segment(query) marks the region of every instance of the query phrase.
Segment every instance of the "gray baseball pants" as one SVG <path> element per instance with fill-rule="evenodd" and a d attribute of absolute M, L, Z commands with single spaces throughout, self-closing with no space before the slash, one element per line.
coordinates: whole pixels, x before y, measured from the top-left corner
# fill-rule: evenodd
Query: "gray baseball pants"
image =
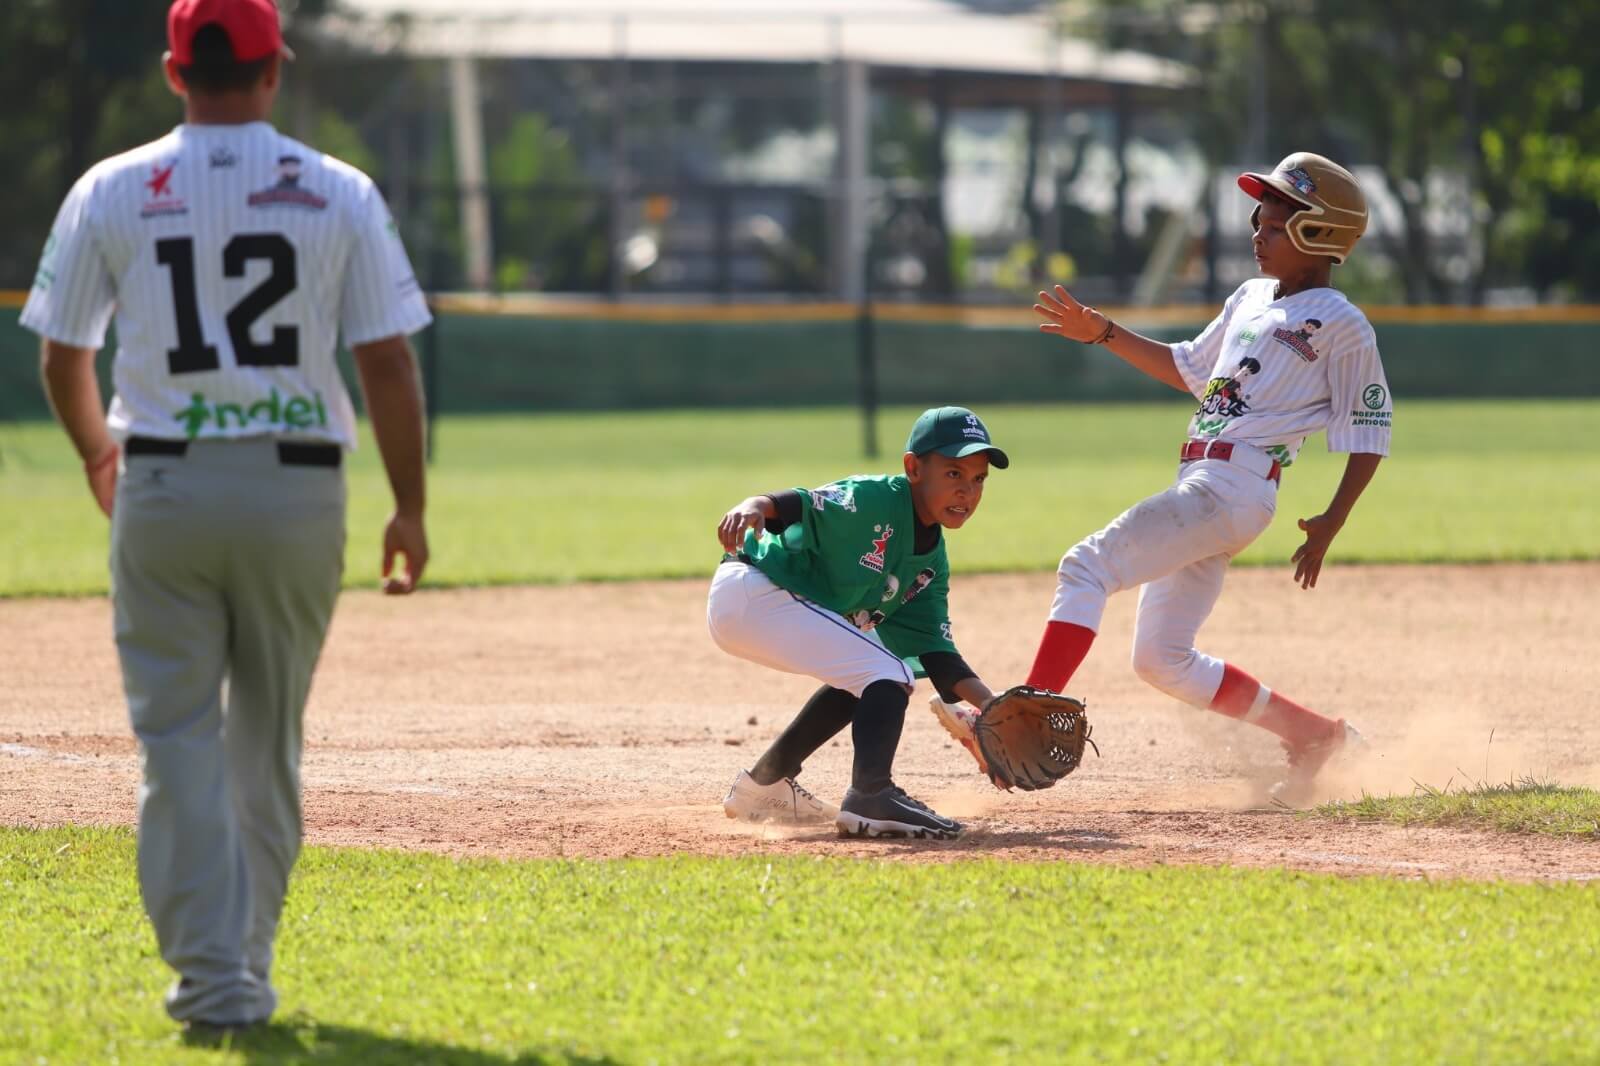
<path fill-rule="evenodd" d="M 162 957 L 179 975 L 165 1002 L 174 1019 L 225 1024 L 264 1020 L 277 1006 L 270 978 L 275 932 L 301 841 L 300 778 L 303 709 L 339 587 L 344 549 L 345 486 L 341 467 L 309 464 L 327 454 L 260 437 L 234 441 L 194 441 L 179 455 L 125 454 L 116 494 L 111 545 L 115 635 L 132 725 L 142 750 L 142 782 L 138 799 L 138 875 L 144 905 L 156 931 Z"/>

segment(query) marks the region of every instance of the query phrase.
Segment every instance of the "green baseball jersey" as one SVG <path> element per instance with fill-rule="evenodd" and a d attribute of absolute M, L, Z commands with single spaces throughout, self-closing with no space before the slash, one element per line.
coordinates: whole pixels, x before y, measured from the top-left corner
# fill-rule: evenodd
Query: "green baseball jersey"
<path fill-rule="evenodd" d="M 948 612 L 948 563 L 942 534 L 931 552 L 915 554 L 914 544 L 917 521 L 907 476 L 852 476 L 814 490 L 798 489 L 805 503 L 801 520 L 776 533 L 747 531 L 743 550 L 748 559 L 778 586 L 840 614 L 864 631 L 876 629 L 888 650 L 902 658 L 914 658 L 929 652 L 955 652 Z"/>

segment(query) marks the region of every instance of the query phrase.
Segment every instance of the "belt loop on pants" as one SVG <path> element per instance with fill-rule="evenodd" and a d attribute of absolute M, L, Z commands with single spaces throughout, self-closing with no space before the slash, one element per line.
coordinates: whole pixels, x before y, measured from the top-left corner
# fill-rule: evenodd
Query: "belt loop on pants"
<path fill-rule="evenodd" d="M 1236 446 L 1234 442 L 1218 440 L 1191 440 L 1185 441 L 1180 450 L 1180 460 L 1185 463 L 1205 459 L 1210 459 L 1227 462 L 1238 462 L 1247 468 L 1255 467 L 1266 479 L 1275 483 L 1281 483 L 1281 464 L 1263 452 L 1245 445 L 1235 456 Z M 1265 465 L 1264 471 L 1259 469 Z"/>
<path fill-rule="evenodd" d="M 189 443 L 185 440 L 172 440 L 132 436 L 126 440 L 123 449 L 124 456 L 156 456 L 181 457 L 186 454 Z"/>
<path fill-rule="evenodd" d="M 338 444 L 298 441 L 277 441 L 276 447 L 279 463 L 286 466 L 339 467 L 342 463 L 342 449 Z M 146 456 L 183 457 L 187 452 L 190 441 L 131 436 L 125 442 L 123 452 L 125 456 Z"/>
<path fill-rule="evenodd" d="M 342 460 L 342 449 L 334 443 L 279 441 L 276 445 L 280 464 L 287 466 L 340 467 Z"/>

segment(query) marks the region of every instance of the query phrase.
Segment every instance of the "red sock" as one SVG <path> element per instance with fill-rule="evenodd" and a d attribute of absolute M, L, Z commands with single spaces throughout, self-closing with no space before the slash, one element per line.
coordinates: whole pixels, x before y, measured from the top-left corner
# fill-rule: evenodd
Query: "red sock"
<path fill-rule="evenodd" d="M 1027 683 L 1031 686 L 1060 694 L 1086 656 L 1096 636 L 1094 631 L 1082 626 L 1058 621 L 1050 621 L 1041 640 Z"/>
<path fill-rule="evenodd" d="M 1301 744 L 1331 735 L 1335 731 L 1336 722 L 1274 692 L 1243 671 L 1230 664 L 1225 664 L 1223 679 L 1209 709 L 1224 715 L 1257 725 L 1293 744 Z"/>

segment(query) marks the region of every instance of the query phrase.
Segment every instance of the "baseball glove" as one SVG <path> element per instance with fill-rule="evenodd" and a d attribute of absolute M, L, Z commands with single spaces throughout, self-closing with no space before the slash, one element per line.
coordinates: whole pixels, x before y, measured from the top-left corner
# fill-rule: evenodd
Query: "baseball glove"
<path fill-rule="evenodd" d="M 1028 791 L 1049 788 L 1080 765 L 1086 745 L 1099 752 L 1091 739 L 1085 704 L 1075 699 L 1021 684 L 1006 691 L 989 703 L 972 727 L 988 773 L 997 786 L 1008 789 L 1015 787 Z"/>

